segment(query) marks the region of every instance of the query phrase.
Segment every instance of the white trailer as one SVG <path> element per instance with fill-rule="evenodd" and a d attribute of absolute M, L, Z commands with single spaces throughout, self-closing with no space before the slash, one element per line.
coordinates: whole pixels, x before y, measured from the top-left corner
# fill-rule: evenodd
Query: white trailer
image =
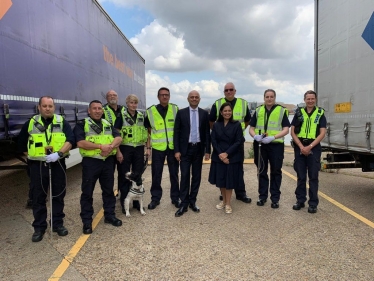
<path fill-rule="evenodd" d="M 315 0 L 315 88 L 318 95 L 318 105 L 325 109 L 327 121 L 327 134 L 322 143 L 323 150 L 328 151 L 326 168 L 346 168 L 361 167 L 363 172 L 374 171 L 374 136 L 371 131 L 374 123 L 374 0 Z"/>

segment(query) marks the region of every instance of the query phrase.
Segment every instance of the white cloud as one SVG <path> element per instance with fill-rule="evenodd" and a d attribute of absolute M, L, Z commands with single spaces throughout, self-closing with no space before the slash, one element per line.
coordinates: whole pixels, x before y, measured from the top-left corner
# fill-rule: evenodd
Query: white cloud
<path fill-rule="evenodd" d="M 222 0 L 195 0 L 185 1 L 163 0 L 103 0 L 99 2 L 112 2 L 119 6 L 128 8 L 136 6 L 146 10 L 154 16 L 155 20 L 143 28 L 140 33 L 130 40 L 146 60 L 146 68 L 147 106 L 157 102 L 157 91 L 162 85 L 170 88 L 172 96 L 170 101 L 182 106 L 187 106 L 186 95 L 193 89 L 199 90 L 202 96 L 201 106 L 209 105 L 223 95 L 222 91 L 226 81 L 233 81 L 238 91 L 237 95 L 251 101 L 263 101 L 263 91 L 267 88 L 274 88 L 277 93 L 277 100 L 288 103 L 300 102 L 305 91 L 313 88 L 313 38 L 314 0 L 238 0 L 234 1 Z M 183 78 L 179 81 L 172 80 L 167 76 L 160 76 L 158 72 L 167 73 L 188 73 L 189 80 Z M 204 76 L 204 72 L 212 72 L 208 80 Z M 194 79 L 190 80 L 193 72 Z"/>

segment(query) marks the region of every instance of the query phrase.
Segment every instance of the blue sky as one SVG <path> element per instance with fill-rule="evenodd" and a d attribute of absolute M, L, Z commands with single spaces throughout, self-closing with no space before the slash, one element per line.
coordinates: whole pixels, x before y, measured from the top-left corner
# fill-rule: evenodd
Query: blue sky
<path fill-rule="evenodd" d="M 183 107 L 188 105 L 186 97 L 191 90 L 199 90 L 202 99 L 200 105 L 204 107 L 209 106 L 217 99 L 223 96 L 224 85 L 228 82 L 233 82 L 237 90 L 237 96 L 249 101 L 262 102 L 264 89 L 273 88 L 277 93 L 277 101 L 295 104 L 301 102 L 303 94 L 308 90 L 313 88 L 314 0 L 237 0 L 233 1 L 223 0 L 193 0 L 185 1 L 163 0 L 99 0 L 102 6 L 146 61 L 146 82 L 147 106 L 158 103 L 155 93 L 159 87 L 165 86 L 171 89 L 171 102 Z"/>

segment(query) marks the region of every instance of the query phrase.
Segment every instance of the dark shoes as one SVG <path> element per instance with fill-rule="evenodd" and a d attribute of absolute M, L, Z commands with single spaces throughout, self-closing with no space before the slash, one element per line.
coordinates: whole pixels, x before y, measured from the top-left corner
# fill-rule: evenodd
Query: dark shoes
<path fill-rule="evenodd" d="M 178 200 L 172 200 L 171 202 L 176 208 L 180 208 L 180 206 L 181 202 Z"/>
<path fill-rule="evenodd" d="M 237 197 L 236 199 L 241 201 L 245 203 L 251 203 L 252 199 L 246 196 L 244 197 Z"/>
<path fill-rule="evenodd" d="M 279 202 L 272 202 L 271 204 L 271 208 L 275 209 L 278 208 L 279 208 Z"/>
<path fill-rule="evenodd" d="M 32 236 L 32 242 L 38 242 L 42 240 L 45 233 L 45 231 L 35 231 Z"/>
<path fill-rule="evenodd" d="M 267 200 L 265 199 L 259 199 L 257 202 L 257 206 L 264 206 L 265 202 L 267 202 Z"/>
<path fill-rule="evenodd" d="M 189 204 L 189 209 L 190 207 L 193 211 L 199 213 L 197 212 L 201 212 L 200 211 L 199 207 L 195 204 Z"/>
<path fill-rule="evenodd" d="M 56 233 L 60 236 L 64 236 L 68 235 L 68 230 L 63 226 L 58 226 L 60 227 L 53 228 L 53 232 L 58 232 Z"/>
<path fill-rule="evenodd" d="M 305 207 L 305 203 L 297 202 L 293 205 L 293 210 L 300 210 L 300 209 Z"/>
<path fill-rule="evenodd" d="M 316 213 L 317 211 L 317 207 L 315 206 L 309 206 L 308 209 L 308 213 Z"/>
<path fill-rule="evenodd" d="M 154 209 L 161 203 L 158 201 L 153 201 L 153 199 L 149 205 L 148 204 L 148 209 Z"/>
<path fill-rule="evenodd" d="M 111 224 L 114 226 L 118 227 L 122 225 L 122 221 L 115 217 L 111 217 L 113 218 L 106 218 L 104 219 L 104 223 Z"/>
<path fill-rule="evenodd" d="M 26 204 L 26 208 L 28 209 L 32 209 L 33 203 L 32 199 L 28 199 Z"/>
<path fill-rule="evenodd" d="M 220 202 L 221 201 L 223 201 L 223 196 L 221 194 L 219 197 Z"/>
<path fill-rule="evenodd" d="M 92 234 L 92 224 L 84 224 L 83 227 L 83 234 Z"/>
<path fill-rule="evenodd" d="M 180 207 L 175 214 L 175 217 L 179 217 L 183 215 L 185 211 L 186 213 L 188 210 L 188 208 L 186 207 Z"/>

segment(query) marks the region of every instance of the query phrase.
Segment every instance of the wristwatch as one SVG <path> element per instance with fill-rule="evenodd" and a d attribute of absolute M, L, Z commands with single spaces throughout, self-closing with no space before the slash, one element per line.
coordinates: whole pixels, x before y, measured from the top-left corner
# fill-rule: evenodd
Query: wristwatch
<path fill-rule="evenodd" d="M 61 159 L 64 155 L 64 153 L 60 151 L 58 151 L 58 155 Z"/>

